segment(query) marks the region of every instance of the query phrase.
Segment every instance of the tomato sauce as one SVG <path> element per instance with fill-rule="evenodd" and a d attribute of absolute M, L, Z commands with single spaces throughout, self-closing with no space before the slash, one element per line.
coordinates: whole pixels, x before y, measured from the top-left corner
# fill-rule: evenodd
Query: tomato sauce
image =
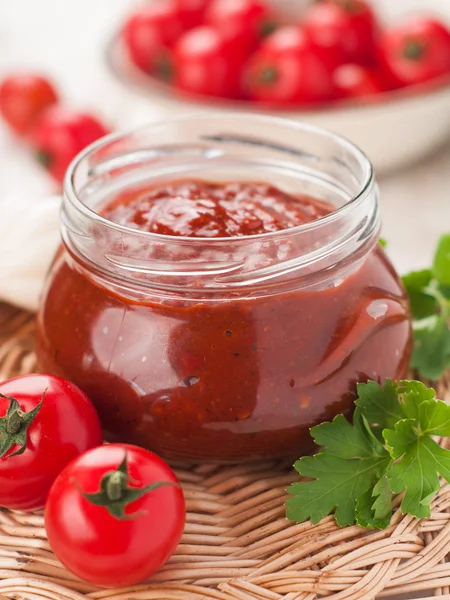
<path fill-rule="evenodd" d="M 103 284 L 62 255 L 55 262 L 39 317 L 38 355 L 41 368 L 73 380 L 91 397 L 99 412 L 108 439 L 117 439 L 143 445 L 166 457 L 227 462 L 249 459 L 291 457 L 312 450 L 309 428 L 340 413 L 351 414 L 357 381 L 404 377 L 412 346 L 408 304 L 401 282 L 378 244 L 348 276 L 320 289 L 301 289 L 205 301 L 186 297 L 169 302 L 156 297 L 137 301 Z M 198 181 L 176 181 L 130 191 L 117 197 L 101 211 L 108 220 L 139 230 L 172 236 L 217 238 L 249 236 L 284 230 L 322 218 L 333 208 L 327 203 L 304 196 L 294 197 L 266 183 L 244 182 L 218 183 Z"/>

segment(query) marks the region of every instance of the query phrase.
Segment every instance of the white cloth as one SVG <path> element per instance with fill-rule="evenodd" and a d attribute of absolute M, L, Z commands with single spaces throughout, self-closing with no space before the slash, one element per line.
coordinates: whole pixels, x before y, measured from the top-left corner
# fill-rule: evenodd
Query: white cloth
<path fill-rule="evenodd" d="M 9 302 L 23 308 L 30 310 L 36 310 L 46 275 L 60 242 L 59 225 L 59 211 L 61 200 L 60 196 L 41 197 L 20 193 L 11 193 L 0 199 L 0 300 Z"/>

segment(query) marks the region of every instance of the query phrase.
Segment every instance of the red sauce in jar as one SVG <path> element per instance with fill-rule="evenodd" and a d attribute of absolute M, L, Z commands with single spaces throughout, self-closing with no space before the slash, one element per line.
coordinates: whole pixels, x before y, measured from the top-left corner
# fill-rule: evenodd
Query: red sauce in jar
<path fill-rule="evenodd" d="M 268 233 L 288 229 L 317 219 L 329 213 L 333 208 L 321 201 L 307 197 L 293 197 L 272 186 L 265 183 L 244 182 L 220 183 L 197 181 L 177 181 L 150 189 L 134 190 L 121 196 L 103 210 L 103 216 L 116 223 L 152 233 L 176 236 L 201 237 L 238 237 Z"/>
<path fill-rule="evenodd" d="M 138 301 L 103 285 L 62 255 L 56 260 L 39 317 L 38 355 L 41 368 L 71 379 L 90 395 L 96 405 L 109 438 L 139 443 L 165 456 L 196 460 L 234 461 L 295 456 L 312 448 L 308 428 L 341 412 L 351 414 L 357 381 L 402 377 L 406 373 L 411 347 L 411 332 L 407 300 L 399 279 L 378 244 L 349 276 L 321 289 L 303 289 L 223 300 L 205 301 L 185 298 L 170 302 L 154 298 Z M 283 230 L 326 216 L 332 208 L 325 203 L 308 197 L 295 197 L 265 183 L 180 181 L 121 194 L 102 211 L 109 220 L 135 229 L 173 236 L 204 237 L 238 237 Z"/>

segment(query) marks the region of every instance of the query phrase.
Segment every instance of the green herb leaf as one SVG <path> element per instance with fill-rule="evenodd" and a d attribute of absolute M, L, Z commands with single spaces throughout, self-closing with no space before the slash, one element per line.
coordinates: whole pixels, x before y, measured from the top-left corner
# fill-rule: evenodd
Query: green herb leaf
<path fill-rule="evenodd" d="M 431 436 L 450 436 L 450 406 L 435 398 L 435 391 L 421 382 L 405 380 L 397 383 L 387 380 L 384 387 L 373 381 L 358 385 L 356 407 L 352 426 L 342 415 L 311 430 L 317 444 L 323 446 L 323 450 L 314 456 L 301 458 L 294 466 L 301 475 L 313 480 L 294 483 L 287 491 L 294 496 L 287 501 L 287 518 L 301 522 L 309 518 L 315 524 L 334 510 L 337 523 L 342 526 L 355 523 L 368 528 L 384 528 L 388 526 L 392 512 L 392 493 L 404 493 L 401 508 L 403 512 L 422 518 L 429 516 L 431 502 L 439 488 L 439 474 L 450 482 L 450 451 L 439 446 Z"/>
<path fill-rule="evenodd" d="M 387 241 L 383 238 L 379 238 L 378 243 L 379 241 L 379 243 L 382 248 L 386 248 L 387 246 Z"/>
<path fill-rule="evenodd" d="M 403 281 L 410 300 L 413 319 L 414 345 L 411 366 L 423 377 L 433 380 L 438 380 L 450 365 L 450 234 L 442 236 L 439 241 L 431 269 L 413 272 L 403 277 Z"/>
<path fill-rule="evenodd" d="M 382 433 L 383 429 L 393 427 L 398 420 L 404 418 L 404 414 L 398 400 L 398 391 L 399 385 L 388 379 L 383 387 L 374 381 L 370 381 L 365 384 L 361 383 L 357 385 L 357 391 L 358 397 L 355 403 L 364 415 L 378 440 L 383 441 Z"/>
<path fill-rule="evenodd" d="M 445 235 L 441 236 L 434 258 L 433 265 L 433 276 L 439 283 L 445 286 L 450 286 L 450 233 Z"/>
<path fill-rule="evenodd" d="M 391 461 L 389 454 L 381 444 L 367 434 L 360 419 L 352 426 L 343 415 L 339 415 L 330 423 L 325 423 L 312 429 L 311 432 L 317 444 L 326 446 L 324 451 L 312 457 L 304 457 L 295 463 L 294 467 L 301 475 L 315 479 L 312 481 L 295 483 L 286 491 L 294 496 L 287 501 L 287 518 L 301 522 L 309 518 L 312 523 L 317 523 L 334 510 L 337 523 L 341 526 L 349 525 L 355 522 L 357 499 L 371 489 L 373 482 L 379 479 L 387 468 Z"/>
<path fill-rule="evenodd" d="M 419 372 L 422 377 L 435 381 L 439 379 L 450 365 L 450 331 L 445 316 L 442 314 L 425 319 L 414 324 L 414 347 L 410 365 Z"/>
<path fill-rule="evenodd" d="M 367 490 L 367 492 L 358 498 L 356 504 L 356 521 L 358 525 L 371 529 L 384 529 L 389 526 L 392 515 L 392 492 L 389 480 L 386 476 L 382 476 L 372 489 Z"/>
<path fill-rule="evenodd" d="M 450 451 L 442 448 L 427 435 L 423 435 L 416 428 L 416 421 L 412 419 L 406 419 L 396 424 L 394 430 L 386 430 L 384 433 L 387 444 L 392 456 L 397 459 L 401 458 L 391 468 L 388 473 L 392 490 L 398 494 L 406 490 L 401 506 L 402 512 L 410 514 L 420 518 L 430 517 L 430 508 L 431 502 L 439 488 L 439 473 L 450 482 Z"/>
<path fill-rule="evenodd" d="M 426 291 L 433 278 L 432 270 L 425 270 L 412 272 L 402 278 L 405 287 L 408 294 L 411 306 L 412 315 L 414 319 L 419 320 L 434 315 L 439 312 L 439 305 L 435 297 L 431 295 Z"/>

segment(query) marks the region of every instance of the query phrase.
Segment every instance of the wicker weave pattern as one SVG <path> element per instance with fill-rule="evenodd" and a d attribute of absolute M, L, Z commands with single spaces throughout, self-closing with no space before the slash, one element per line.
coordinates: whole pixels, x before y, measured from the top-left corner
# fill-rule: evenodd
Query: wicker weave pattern
<path fill-rule="evenodd" d="M 433 505 L 431 518 L 420 521 L 396 512 L 389 528 L 381 532 L 368 532 L 356 526 L 339 529 L 330 516 L 316 526 L 306 523 L 299 525 L 287 521 L 284 516 L 285 488 L 294 478 L 285 465 L 272 463 L 231 467 L 174 465 L 185 492 L 188 514 L 184 537 L 175 555 L 149 583 L 124 590 L 99 590 L 74 578 L 55 558 L 47 544 L 42 515 L 0 511 L 0 597 L 31 600 L 82 599 L 86 598 L 124 600 L 233 600 L 314 600 L 327 597 L 336 600 L 366 600 L 426 590 L 429 598 L 433 595 L 450 600 L 450 565 L 445 561 L 450 545 L 450 485 L 444 483 Z M 34 369 L 33 339 L 34 321 L 32 316 L 0 305 L 0 380 Z M 450 400 L 447 381 L 441 381 L 438 390 L 439 397 Z"/>

